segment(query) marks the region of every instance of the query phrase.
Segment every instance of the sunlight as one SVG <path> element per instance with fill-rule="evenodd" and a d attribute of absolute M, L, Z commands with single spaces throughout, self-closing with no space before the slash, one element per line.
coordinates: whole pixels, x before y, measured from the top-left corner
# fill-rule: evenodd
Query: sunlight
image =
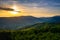
<path fill-rule="evenodd" d="M 15 6 L 14 6 L 11 8 L 15 10 L 10 12 L 12 13 L 10 14 L 18 14 L 18 10 L 19 11 L 17 7 Z"/>
<path fill-rule="evenodd" d="M 18 14 L 18 12 L 12 11 L 11 10 L 11 14 Z"/>

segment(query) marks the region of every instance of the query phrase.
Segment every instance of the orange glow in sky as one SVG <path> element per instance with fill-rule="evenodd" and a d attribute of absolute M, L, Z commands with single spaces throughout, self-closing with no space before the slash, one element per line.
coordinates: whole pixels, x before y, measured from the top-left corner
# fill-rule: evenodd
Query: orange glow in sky
<path fill-rule="evenodd" d="M 40 7 L 39 9 L 38 7 L 35 7 L 38 4 L 34 5 L 34 7 L 29 7 L 21 4 L 14 4 L 14 5 L 10 5 L 10 8 L 14 9 L 14 11 L 5 11 L 5 10 L 0 10 L 0 17 L 16 17 L 17 16 L 51 17 L 51 16 L 60 15 L 59 13 L 60 11 L 57 11 L 53 9 L 50 10 L 50 8 L 44 8 L 44 7 Z M 8 8 L 9 6 L 7 6 Z M 20 12 L 18 12 L 19 10 Z M 31 5 L 29 4 L 29 5 Z M 28 4 L 27 5 L 28 5 Z M 32 5 L 33 6 L 33 5 Z"/>

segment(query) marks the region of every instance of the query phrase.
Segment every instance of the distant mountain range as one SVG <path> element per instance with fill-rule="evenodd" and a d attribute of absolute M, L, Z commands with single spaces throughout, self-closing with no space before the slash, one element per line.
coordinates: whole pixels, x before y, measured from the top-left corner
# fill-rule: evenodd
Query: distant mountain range
<path fill-rule="evenodd" d="M 44 17 L 38 18 L 31 16 L 21 16 L 19 17 L 0 17 L 0 29 L 16 29 L 21 28 L 25 26 L 32 25 L 36 23 L 46 23 L 44 22 L 53 23 L 60 23 L 60 16 L 48 17 Z"/>

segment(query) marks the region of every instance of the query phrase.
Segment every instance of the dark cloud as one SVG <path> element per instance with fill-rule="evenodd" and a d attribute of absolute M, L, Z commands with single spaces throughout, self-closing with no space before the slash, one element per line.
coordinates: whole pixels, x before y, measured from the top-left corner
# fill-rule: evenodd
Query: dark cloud
<path fill-rule="evenodd" d="M 12 11 L 14 11 L 14 9 L 8 8 L 4 8 L 0 7 L 0 10 Z"/>

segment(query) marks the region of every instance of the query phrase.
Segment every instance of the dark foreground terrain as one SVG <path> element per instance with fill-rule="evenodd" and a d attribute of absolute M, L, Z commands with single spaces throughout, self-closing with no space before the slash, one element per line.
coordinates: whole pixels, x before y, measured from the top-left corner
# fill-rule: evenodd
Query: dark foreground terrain
<path fill-rule="evenodd" d="M 0 30 L 0 40 L 60 40 L 60 23 L 46 23 L 40 24 L 42 23 L 39 23 L 32 25 L 26 28 L 24 28 L 17 30 Z"/>

